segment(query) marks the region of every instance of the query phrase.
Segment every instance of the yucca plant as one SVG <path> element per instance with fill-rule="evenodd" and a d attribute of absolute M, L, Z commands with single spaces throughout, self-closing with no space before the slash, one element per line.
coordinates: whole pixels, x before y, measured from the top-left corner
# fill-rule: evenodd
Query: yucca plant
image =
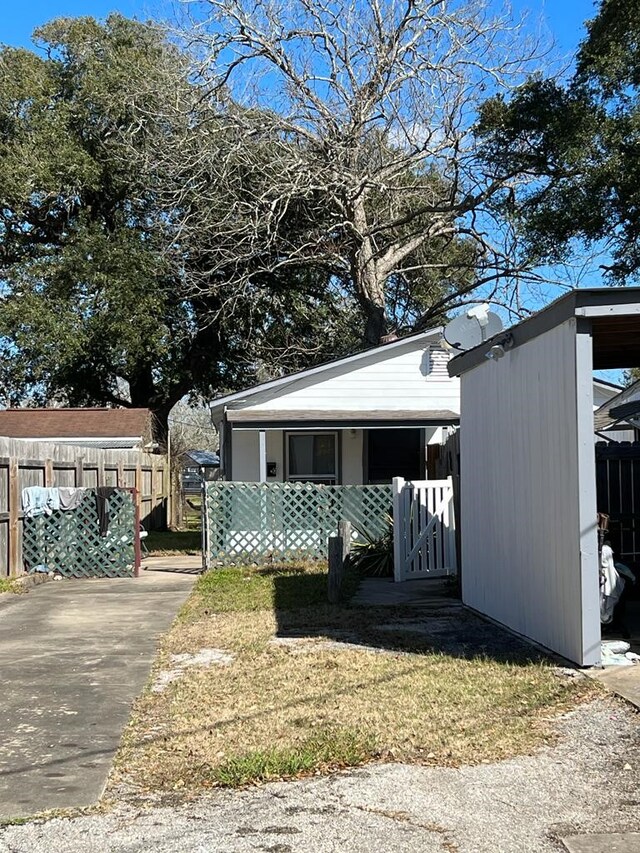
<path fill-rule="evenodd" d="M 393 548 L 394 544 L 393 517 L 387 513 L 386 520 L 386 529 L 384 533 L 377 537 L 362 531 L 358 530 L 358 539 L 352 542 L 349 557 L 350 564 L 364 576 L 377 577 L 392 577 L 394 572 Z"/>

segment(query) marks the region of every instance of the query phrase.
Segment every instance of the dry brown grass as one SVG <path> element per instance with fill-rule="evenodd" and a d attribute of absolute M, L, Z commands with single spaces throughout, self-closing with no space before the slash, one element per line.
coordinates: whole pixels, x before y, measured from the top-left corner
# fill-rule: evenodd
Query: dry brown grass
<path fill-rule="evenodd" d="M 172 655 L 209 648 L 223 649 L 236 655 L 232 665 L 188 669 L 162 693 L 147 691 L 138 703 L 119 755 L 115 783 L 122 779 L 144 790 L 198 789 L 215 785 L 234 785 L 360 763 L 374 759 L 397 759 L 447 765 L 493 761 L 533 750 L 551 737 L 547 719 L 594 690 L 588 681 L 560 679 L 545 660 L 513 661 L 442 654 L 423 641 L 379 633 L 377 626 L 389 618 L 389 611 L 339 609 L 310 601 L 308 592 L 319 588 L 306 582 L 306 607 L 295 610 L 252 609 L 252 601 L 278 601 L 277 585 L 289 576 L 244 570 L 227 570 L 225 581 L 215 580 L 221 612 L 216 612 L 210 582 L 205 578 L 164 641 L 155 672 L 172 668 Z M 373 650 L 331 645 L 327 642 L 347 631 L 356 632 Z M 309 638 L 283 647 L 270 641 L 276 636 L 302 634 Z M 267 594 L 264 578 L 270 578 L 271 594 Z M 253 585 L 257 598 L 246 595 Z M 229 610 L 233 600 L 241 609 Z M 221 593 L 221 585 L 235 588 Z"/>

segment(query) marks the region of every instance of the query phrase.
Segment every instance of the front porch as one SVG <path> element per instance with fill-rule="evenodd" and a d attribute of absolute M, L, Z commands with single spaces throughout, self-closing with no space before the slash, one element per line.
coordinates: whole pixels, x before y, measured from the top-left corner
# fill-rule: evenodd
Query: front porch
<path fill-rule="evenodd" d="M 305 413 L 290 413 L 288 420 L 271 418 L 258 422 L 245 420 L 243 411 L 228 411 L 226 419 L 221 426 L 222 478 L 228 481 L 278 483 L 291 482 L 308 482 L 326 485 L 371 485 L 391 483 L 393 477 L 400 476 L 407 480 L 423 480 L 435 476 L 428 466 L 429 447 L 442 444 L 457 424 L 458 418 L 453 412 L 426 413 L 421 416 L 407 412 L 384 413 L 384 417 L 372 418 L 370 413 L 363 412 L 349 418 L 321 418 L 322 413 Z"/>

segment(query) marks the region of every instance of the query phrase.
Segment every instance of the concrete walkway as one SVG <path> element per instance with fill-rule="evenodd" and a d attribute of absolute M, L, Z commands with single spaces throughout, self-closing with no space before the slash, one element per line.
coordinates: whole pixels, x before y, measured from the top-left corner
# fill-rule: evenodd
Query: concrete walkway
<path fill-rule="evenodd" d="M 454 595 L 451 584 L 446 578 L 435 578 L 411 580 L 401 583 L 396 583 L 390 578 L 364 578 L 361 583 L 351 603 L 357 606 L 408 606 L 414 609 L 458 609 L 462 607 L 462 602 Z"/>
<path fill-rule="evenodd" d="M 598 834 L 568 837 L 562 840 L 569 853 L 638 853 L 640 849 L 640 833 L 622 833 L 618 834 Z"/>
<path fill-rule="evenodd" d="M 145 571 L 139 579 L 101 579 L 56 581 L 45 584 L 24 595 L 5 598 L 0 605 L 0 684 L 0 817 L 14 817 L 51 809 L 87 806 L 100 797 L 132 703 L 146 682 L 160 635 L 166 631 L 196 579 L 191 574 Z"/>
<path fill-rule="evenodd" d="M 177 572 L 197 575 L 202 573 L 202 555 L 188 555 L 182 556 L 170 555 L 168 556 L 147 556 L 142 563 L 143 569 L 150 571 L 162 571 Z"/>
<path fill-rule="evenodd" d="M 600 682 L 606 687 L 640 709 L 640 663 L 629 667 L 613 666 L 609 666 L 602 669 L 592 669 L 587 672 L 591 677 Z"/>

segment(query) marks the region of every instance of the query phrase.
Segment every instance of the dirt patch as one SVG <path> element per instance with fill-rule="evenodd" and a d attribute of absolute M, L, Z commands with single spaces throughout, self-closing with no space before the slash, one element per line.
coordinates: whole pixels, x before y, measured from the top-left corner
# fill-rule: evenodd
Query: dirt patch
<path fill-rule="evenodd" d="M 214 665 L 225 666 L 232 664 L 235 656 L 221 649 L 211 648 L 200 649 L 196 654 L 184 653 L 171 655 L 172 669 L 163 670 L 158 673 L 151 689 L 155 693 L 163 692 L 172 683 L 183 676 L 186 670 L 193 667 L 202 668 Z"/>

